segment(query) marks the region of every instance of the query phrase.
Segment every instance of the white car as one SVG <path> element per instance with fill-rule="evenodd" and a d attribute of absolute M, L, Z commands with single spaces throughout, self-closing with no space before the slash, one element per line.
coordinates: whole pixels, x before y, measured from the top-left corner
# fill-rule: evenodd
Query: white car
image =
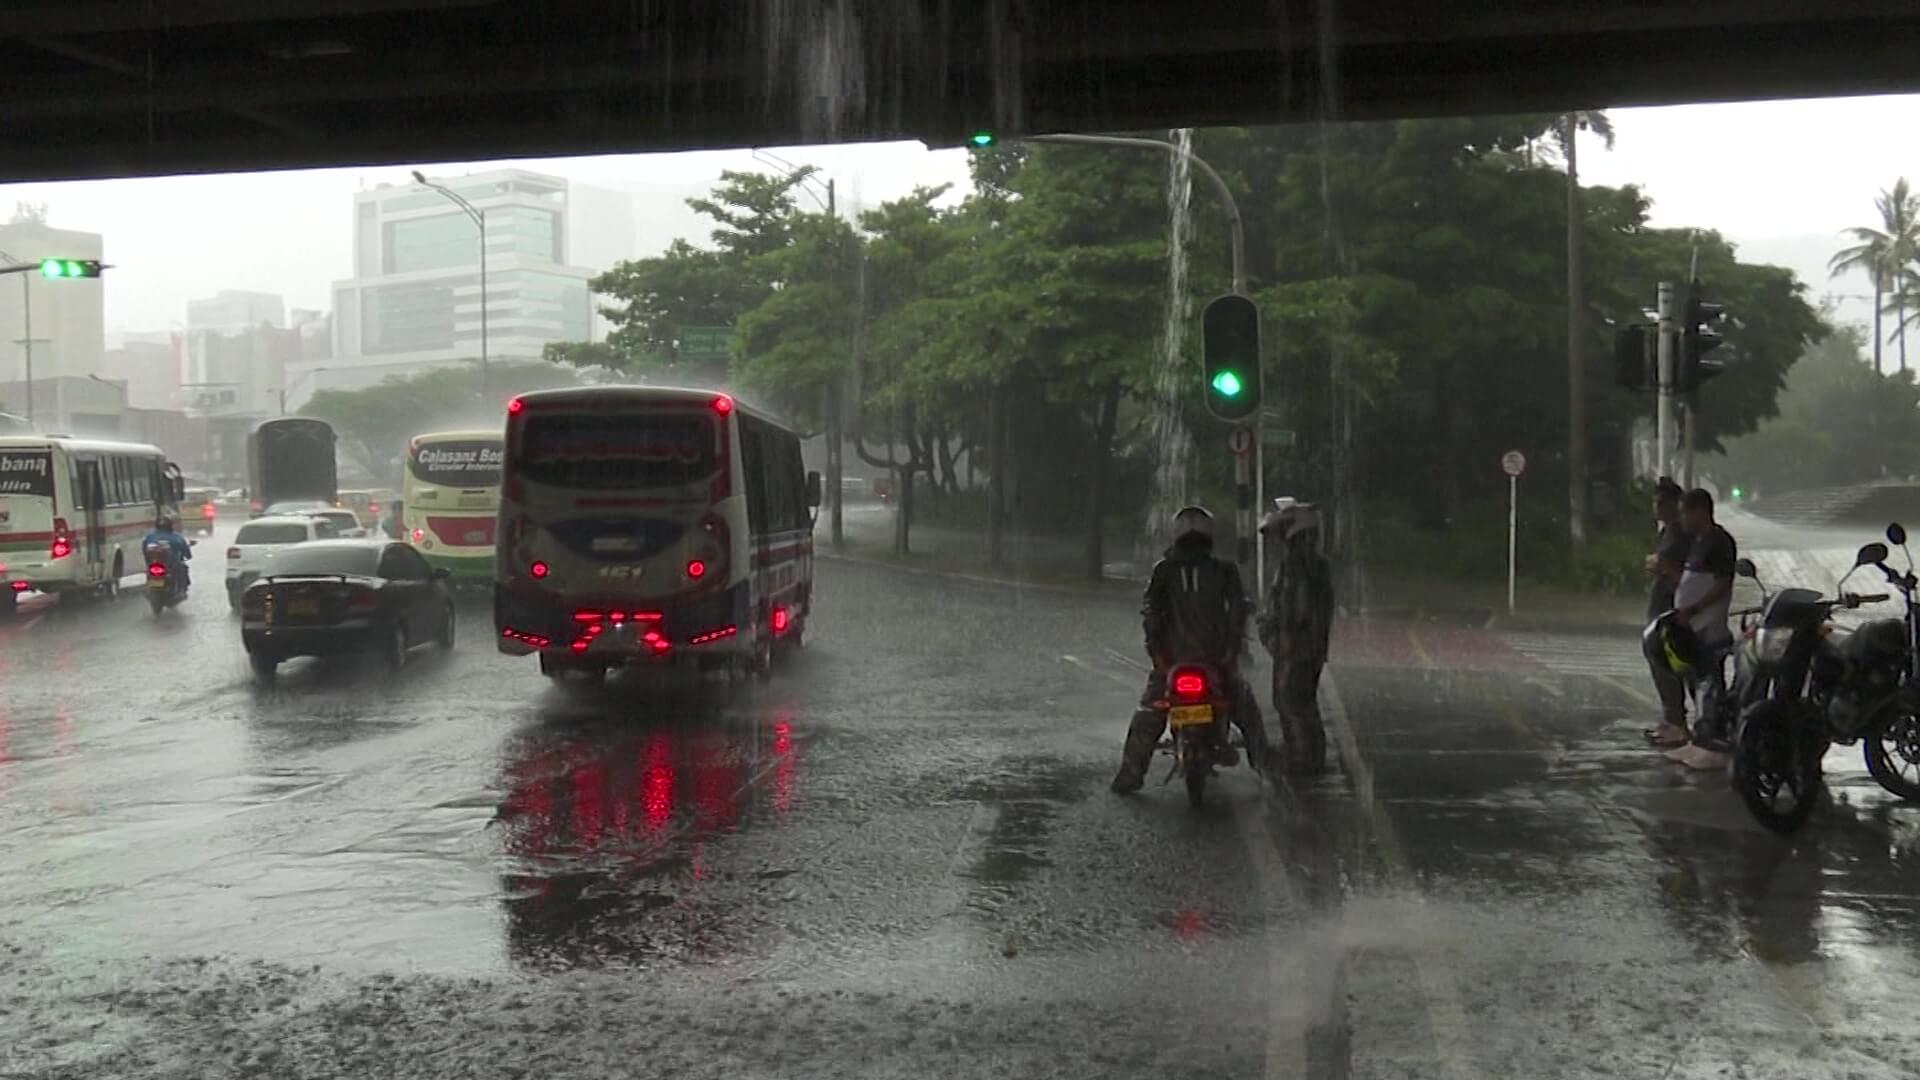
<path fill-rule="evenodd" d="M 302 512 L 304 515 L 330 522 L 336 530 L 336 536 L 343 538 L 363 538 L 369 535 L 368 530 L 362 526 L 356 513 L 349 509 L 328 509 Z"/>
<path fill-rule="evenodd" d="M 340 538 L 341 534 L 336 523 L 321 515 L 298 514 L 256 517 L 242 525 L 233 543 L 226 551 L 226 586 L 230 607 L 239 611 L 241 597 L 249 584 L 270 571 L 271 560 L 277 550 L 312 540 Z M 352 513 L 343 511 L 349 519 Z"/>

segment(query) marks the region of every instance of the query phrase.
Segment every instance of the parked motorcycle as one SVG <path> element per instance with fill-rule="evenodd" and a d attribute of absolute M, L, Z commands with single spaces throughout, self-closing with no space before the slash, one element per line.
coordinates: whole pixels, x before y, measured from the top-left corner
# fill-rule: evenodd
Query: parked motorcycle
<path fill-rule="evenodd" d="M 144 552 L 147 565 L 146 582 L 146 595 L 153 614 L 157 617 L 163 611 L 184 601 L 187 595 L 188 587 L 181 560 L 170 544 L 154 543 L 145 545 Z"/>
<path fill-rule="evenodd" d="M 1782 588 L 1767 604 L 1749 651 L 1752 675 L 1735 740 L 1733 782 L 1754 817 L 1765 827 L 1784 834 L 1802 826 L 1811 812 L 1821 787 L 1821 762 L 1829 746 L 1862 741 L 1868 770 L 1883 787 L 1904 799 L 1920 798 L 1920 667 L 1920 650 L 1916 650 L 1915 574 L 1886 567 L 1887 545 L 1873 542 L 1859 549 L 1854 566 L 1829 598 L 1809 589 Z M 1849 633 L 1831 626 L 1832 612 L 1887 600 L 1890 594 L 1852 594 L 1840 590 L 1852 573 L 1869 565 L 1877 568 L 1906 598 L 1905 618 L 1874 620 Z M 1888 538 L 1904 547 L 1905 531 L 1896 523 L 1888 528 Z"/>
<path fill-rule="evenodd" d="M 1205 784 L 1216 766 L 1230 766 L 1238 762 L 1237 748 L 1231 736 L 1231 711 L 1234 706 L 1234 682 L 1221 668 L 1207 664 L 1184 663 L 1174 665 L 1166 676 L 1166 696 L 1153 702 L 1150 707 L 1165 714 L 1170 735 L 1156 748 L 1173 756 L 1173 763 L 1162 783 L 1169 782 L 1175 774 L 1184 776 L 1191 807 L 1202 806 Z"/>

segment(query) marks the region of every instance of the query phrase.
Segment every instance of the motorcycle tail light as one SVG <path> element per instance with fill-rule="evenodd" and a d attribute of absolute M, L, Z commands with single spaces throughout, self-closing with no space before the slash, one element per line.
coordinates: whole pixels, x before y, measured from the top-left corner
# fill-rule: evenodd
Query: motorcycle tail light
<path fill-rule="evenodd" d="M 149 565 L 148 570 L 148 574 L 153 577 L 164 577 L 166 574 L 166 569 L 164 565 L 156 562 Z"/>
<path fill-rule="evenodd" d="M 1181 668 L 1174 671 L 1170 683 L 1176 697 L 1187 699 L 1203 697 L 1207 692 L 1207 680 L 1204 672 L 1193 668 Z"/>

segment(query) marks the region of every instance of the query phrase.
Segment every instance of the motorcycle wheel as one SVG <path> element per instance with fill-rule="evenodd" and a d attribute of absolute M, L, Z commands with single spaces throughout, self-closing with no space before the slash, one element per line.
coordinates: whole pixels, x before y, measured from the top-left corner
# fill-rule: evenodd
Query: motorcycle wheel
<path fill-rule="evenodd" d="M 156 617 L 160 615 L 166 606 L 166 601 L 163 594 L 149 590 L 148 597 L 151 610 Z"/>
<path fill-rule="evenodd" d="M 1878 726 L 1862 740 L 1866 767 L 1875 780 L 1886 790 L 1907 801 L 1920 801 L 1920 716 L 1901 714 Z"/>
<path fill-rule="evenodd" d="M 1197 768 L 1187 772 L 1185 780 L 1190 807 L 1197 810 L 1203 806 L 1204 798 L 1204 790 L 1207 774 L 1205 768 Z"/>
<path fill-rule="evenodd" d="M 1807 821 L 1818 798 L 1821 782 L 1820 757 L 1802 744 L 1787 708 L 1768 701 L 1757 706 L 1741 719 L 1734 752 L 1733 785 L 1755 820 L 1768 830 L 1783 834 L 1793 833 Z"/>

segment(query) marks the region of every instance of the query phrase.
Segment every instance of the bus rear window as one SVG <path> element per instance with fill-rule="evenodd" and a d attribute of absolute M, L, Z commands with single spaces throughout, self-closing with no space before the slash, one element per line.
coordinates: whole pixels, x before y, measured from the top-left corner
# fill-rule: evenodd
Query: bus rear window
<path fill-rule="evenodd" d="M 0 495 L 31 496 L 51 498 L 54 494 L 54 484 L 51 453 L 47 451 L 0 450 Z"/>
<path fill-rule="evenodd" d="M 609 414 L 560 414 L 535 416 L 525 421 L 517 469 L 529 482 L 577 489 L 610 490 L 656 488 L 691 484 L 707 478 L 715 471 L 713 419 L 705 414 L 671 414 L 637 412 Z"/>

